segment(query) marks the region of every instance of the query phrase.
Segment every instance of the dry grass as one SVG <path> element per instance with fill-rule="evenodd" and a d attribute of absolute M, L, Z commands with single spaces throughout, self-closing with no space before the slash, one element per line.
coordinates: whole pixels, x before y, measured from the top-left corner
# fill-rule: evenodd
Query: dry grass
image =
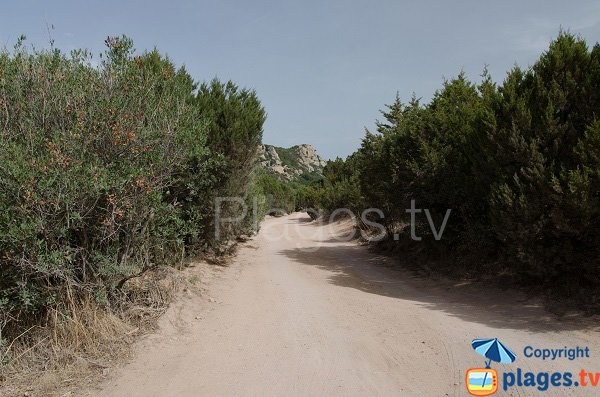
<path fill-rule="evenodd" d="M 33 326 L 13 340 L 5 349 L 0 350 L 0 382 L 0 396 L 52 396 L 77 395 L 76 391 L 94 383 L 105 370 L 128 356 L 133 341 L 136 337 L 153 329 L 157 320 L 164 312 L 183 283 L 183 278 L 177 270 L 165 269 L 155 272 L 149 272 L 138 278 L 129 280 L 124 286 L 119 306 L 109 308 L 101 306 L 91 297 L 74 297 L 67 291 L 66 305 L 52 309 L 48 314 L 46 324 Z"/>

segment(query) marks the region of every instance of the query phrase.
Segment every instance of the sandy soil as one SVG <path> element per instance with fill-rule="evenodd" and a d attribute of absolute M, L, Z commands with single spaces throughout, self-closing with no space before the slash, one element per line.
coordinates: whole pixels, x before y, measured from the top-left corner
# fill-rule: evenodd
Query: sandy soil
<path fill-rule="evenodd" d="M 106 396 L 348 396 L 466 396 L 464 377 L 467 368 L 483 366 L 484 360 L 470 348 L 471 339 L 498 337 L 518 355 L 517 363 L 492 365 L 499 371 L 569 371 L 578 373 L 582 368 L 600 372 L 600 335 L 597 320 L 576 318 L 558 319 L 521 295 L 457 283 L 421 280 L 404 271 L 392 270 L 388 266 L 390 259 L 379 257 L 353 242 L 340 242 L 336 237 L 351 229 L 345 224 L 324 225 L 310 222 L 306 215 L 297 213 L 286 217 L 267 219 L 257 237 L 244 245 L 232 266 L 214 271 L 212 285 L 205 294 L 187 299 L 174 306 L 163 320 L 160 332 L 140 342 L 130 363 L 114 373 L 93 395 Z M 543 348 L 561 348 L 565 346 L 590 346 L 590 359 L 545 361 L 523 357 L 523 348 L 528 345 Z M 500 391 L 498 395 L 527 396 L 531 395 L 564 396 L 599 395 L 589 388 L 552 388 L 543 393 L 526 387 Z"/>

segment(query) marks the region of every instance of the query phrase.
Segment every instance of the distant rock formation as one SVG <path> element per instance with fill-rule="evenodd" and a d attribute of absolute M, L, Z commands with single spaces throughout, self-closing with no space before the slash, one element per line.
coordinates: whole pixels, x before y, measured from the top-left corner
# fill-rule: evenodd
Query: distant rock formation
<path fill-rule="evenodd" d="M 320 157 L 313 146 L 306 144 L 297 145 L 290 148 L 283 148 L 265 144 L 259 146 L 259 160 L 262 166 L 267 170 L 285 180 L 292 181 L 302 179 L 322 177 L 323 168 L 328 163 Z"/>

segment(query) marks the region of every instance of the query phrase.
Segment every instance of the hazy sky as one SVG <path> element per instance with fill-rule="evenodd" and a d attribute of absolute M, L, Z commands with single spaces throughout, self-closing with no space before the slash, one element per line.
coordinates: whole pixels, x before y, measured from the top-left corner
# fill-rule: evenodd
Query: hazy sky
<path fill-rule="evenodd" d="M 535 60 L 562 27 L 583 36 L 591 45 L 600 39 L 600 1 L 485 1 L 377 1 L 373 0 L 331 1 L 326 0 L 262 1 L 62 1 L 43 2 L 23 0 L 5 2 L 0 13 L 0 44 L 11 48 L 20 33 L 27 35 L 29 43 L 39 47 L 48 46 L 47 24 L 54 25 L 53 37 L 57 46 L 66 50 L 85 47 L 96 53 L 102 51 L 106 36 L 125 34 L 131 37 L 139 51 L 156 47 L 180 65 L 184 64 L 194 78 L 201 81 L 217 76 L 256 90 L 268 113 L 263 142 L 284 146 L 311 142 L 324 157 L 346 156 L 359 146 L 365 127 L 372 127 L 380 108 L 392 101 L 397 90 L 403 99 L 409 99 L 412 93 L 427 100 L 441 84 L 444 77 L 453 77 L 463 69 L 471 79 L 478 79 L 486 63 L 495 80 L 500 82 L 514 63 L 527 66 Z"/>

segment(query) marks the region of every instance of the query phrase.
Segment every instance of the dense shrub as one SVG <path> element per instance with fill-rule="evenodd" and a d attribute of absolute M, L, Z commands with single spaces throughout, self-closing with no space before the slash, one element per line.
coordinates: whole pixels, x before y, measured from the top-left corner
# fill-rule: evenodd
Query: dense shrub
<path fill-rule="evenodd" d="M 191 106 L 197 114 L 197 124 L 203 127 L 205 138 L 195 139 L 196 134 L 190 130 L 185 142 L 188 152 L 186 160 L 176 172 L 176 182 L 170 192 L 170 199 L 181 203 L 184 219 L 192 226 L 185 240 L 191 245 L 202 248 L 215 243 L 215 211 L 215 198 L 220 197 L 229 197 L 241 199 L 248 210 L 253 208 L 256 193 L 248 194 L 256 190 L 254 176 L 256 165 L 258 147 L 262 140 L 262 126 L 266 118 L 266 114 L 254 91 L 240 88 L 232 82 L 223 83 L 215 79 L 208 83 L 202 83 L 191 101 Z M 220 238 L 226 240 L 256 227 L 256 219 L 261 213 L 255 215 L 249 210 L 243 222 L 228 222 L 221 225 Z M 219 207 L 221 218 L 237 217 L 244 210 L 239 201 L 222 201 Z"/>
<path fill-rule="evenodd" d="M 273 174 L 270 173 L 263 170 L 256 175 L 256 183 L 258 190 L 258 196 L 262 198 L 266 206 L 266 210 L 272 214 L 279 215 L 292 212 L 297 209 L 297 190 L 299 185 L 289 182 L 285 182 Z"/>
<path fill-rule="evenodd" d="M 107 51 L 101 55 L 98 67 L 92 66 L 92 58 L 86 51 L 74 51 L 69 57 L 56 49 L 48 51 L 27 51 L 20 40 L 13 52 L 0 52 L 0 226 L 0 329 L 6 335 L 33 320 L 42 320 L 48 306 L 60 307 L 60 303 L 79 294 L 92 294 L 99 303 L 111 304 L 125 280 L 156 266 L 176 264 L 191 249 L 219 243 L 210 239 L 214 215 L 213 198 L 218 195 L 245 195 L 249 185 L 244 182 L 253 165 L 265 115 L 254 92 L 216 81 L 198 87 L 190 76 L 156 51 L 135 55 L 129 38 L 107 38 Z M 229 233 L 241 232 L 242 225 Z"/>
<path fill-rule="evenodd" d="M 600 72 L 598 66 L 600 47 L 597 43 L 590 53 L 584 41 L 562 33 L 551 45 L 549 49 L 530 70 L 523 72 L 517 69 L 510 73 L 504 86 L 499 89 L 500 99 L 497 106 L 497 126 L 489 131 L 496 170 L 490 201 L 493 227 L 496 237 L 506 246 L 520 271 L 534 277 L 574 289 L 584 286 L 598 286 L 600 265 L 600 184 L 597 159 L 600 153 L 597 143 L 600 103 L 598 99 Z"/>
<path fill-rule="evenodd" d="M 441 242 L 434 241 L 425 216 L 417 218 L 416 230 L 422 239 L 420 252 L 443 255 L 446 263 L 461 264 L 457 268 L 475 275 L 482 272 L 481 265 L 493 262 L 494 266 L 485 269 L 484 273 L 505 272 L 567 294 L 581 291 L 598 295 L 600 284 L 600 46 L 596 44 L 590 52 L 584 40 L 562 32 L 534 65 L 526 70 L 516 68 L 509 72 L 502 85 L 496 86 L 486 71 L 479 85 L 469 82 L 463 74 L 448 80 L 427 105 L 414 98 L 406 105 L 398 99 L 383 112 L 384 122 L 377 122 L 377 131 L 366 135 L 360 149 L 347 160 L 333 165 L 336 171 L 327 176 L 319 193 L 319 205 L 328 210 L 343 206 L 377 207 L 385 212 L 384 223 L 389 233 L 406 232 L 410 219 L 405 210 L 413 199 L 419 208 L 428 208 L 438 226 L 447 209 L 452 209 L 452 215 Z M 341 179 L 350 187 L 356 180 L 359 192 L 341 200 L 331 199 L 327 185 L 335 186 Z"/>

